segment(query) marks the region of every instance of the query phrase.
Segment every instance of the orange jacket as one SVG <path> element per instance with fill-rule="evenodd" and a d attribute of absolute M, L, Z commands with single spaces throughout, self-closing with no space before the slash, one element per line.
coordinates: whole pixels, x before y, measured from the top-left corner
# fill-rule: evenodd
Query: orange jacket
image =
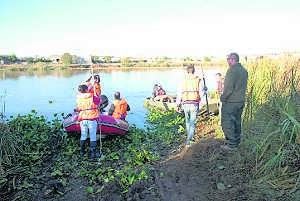
<path fill-rule="evenodd" d="M 125 99 L 120 99 L 122 100 L 114 100 L 114 102 L 113 103 L 115 108 L 113 113 L 112 116 L 117 119 L 125 119 L 125 118 L 127 114 L 127 108 L 128 104 Z"/>
<path fill-rule="evenodd" d="M 77 101 L 76 99 L 77 105 L 77 109 L 79 112 L 78 121 L 85 120 L 94 120 L 98 118 L 99 116 L 98 104 L 100 103 L 100 99 L 97 97 L 93 96 L 93 94 L 91 93 L 81 93 L 77 95 Z"/>

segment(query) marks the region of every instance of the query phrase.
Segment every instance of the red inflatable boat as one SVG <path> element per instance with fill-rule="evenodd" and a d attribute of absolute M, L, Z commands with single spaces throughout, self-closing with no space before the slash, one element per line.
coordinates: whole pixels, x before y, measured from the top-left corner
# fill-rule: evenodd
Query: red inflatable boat
<path fill-rule="evenodd" d="M 118 119 L 115 119 L 114 117 L 107 115 L 101 114 L 98 119 L 98 128 L 97 133 L 100 133 L 104 135 L 123 135 L 127 133 L 129 129 L 129 125 L 126 121 Z M 78 114 L 79 113 L 75 112 L 72 114 L 70 114 L 66 117 L 64 119 L 62 123 L 63 127 L 67 133 L 80 133 L 80 126 L 78 120 Z"/>

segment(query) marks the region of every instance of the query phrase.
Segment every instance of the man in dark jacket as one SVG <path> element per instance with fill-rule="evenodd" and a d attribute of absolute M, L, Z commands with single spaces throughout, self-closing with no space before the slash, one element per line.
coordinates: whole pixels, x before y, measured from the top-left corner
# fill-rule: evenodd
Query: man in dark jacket
<path fill-rule="evenodd" d="M 239 63 L 239 55 L 236 53 L 232 53 L 228 55 L 227 61 L 229 66 L 229 68 L 226 73 L 224 84 L 224 90 L 220 98 L 222 103 L 221 116 L 221 123 L 222 129 L 225 135 L 226 145 L 222 146 L 223 149 L 228 150 L 235 150 L 238 146 L 240 142 L 241 134 L 241 117 L 244 107 L 246 90 L 247 86 L 248 74 L 247 70 Z"/>

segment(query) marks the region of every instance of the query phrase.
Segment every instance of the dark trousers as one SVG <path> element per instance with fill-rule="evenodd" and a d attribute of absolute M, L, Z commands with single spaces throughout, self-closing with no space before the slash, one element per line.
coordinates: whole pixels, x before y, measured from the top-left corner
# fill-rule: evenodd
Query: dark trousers
<path fill-rule="evenodd" d="M 224 102 L 222 103 L 221 114 L 221 123 L 222 129 L 224 133 L 226 142 L 230 147 L 236 147 L 239 145 L 241 137 L 241 116 L 243 111 L 244 105 L 244 103 L 232 103 Z"/>

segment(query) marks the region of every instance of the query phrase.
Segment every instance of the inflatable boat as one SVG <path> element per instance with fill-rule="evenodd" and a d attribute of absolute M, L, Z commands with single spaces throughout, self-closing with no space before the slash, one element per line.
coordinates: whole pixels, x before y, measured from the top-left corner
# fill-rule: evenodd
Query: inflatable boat
<path fill-rule="evenodd" d="M 101 133 L 103 135 L 123 135 L 127 133 L 129 129 L 129 125 L 127 121 L 123 120 L 117 119 L 109 115 L 104 114 L 104 109 L 108 104 L 108 99 L 105 95 L 101 95 L 101 104 L 99 107 L 99 111 L 100 109 L 101 113 L 97 120 L 98 125 L 97 132 L 97 133 Z M 62 123 L 63 129 L 68 133 L 79 133 L 81 132 L 80 125 L 78 119 L 78 112 L 73 112 L 72 114 L 68 114 L 64 119 Z"/>
<path fill-rule="evenodd" d="M 110 115 L 100 114 L 100 115 L 97 121 L 98 122 L 98 126 L 97 133 L 100 133 L 104 135 L 123 135 L 127 133 L 129 129 L 129 125 L 126 121 L 118 119 L 116 119 Z M 78 114 L 79 113 L 75 112 L 71 114 L 70 114 L 64 119 L 62 124 L 65 131 L 69 133 L 80 133 L 80 127 L 78 119 Z"/>

